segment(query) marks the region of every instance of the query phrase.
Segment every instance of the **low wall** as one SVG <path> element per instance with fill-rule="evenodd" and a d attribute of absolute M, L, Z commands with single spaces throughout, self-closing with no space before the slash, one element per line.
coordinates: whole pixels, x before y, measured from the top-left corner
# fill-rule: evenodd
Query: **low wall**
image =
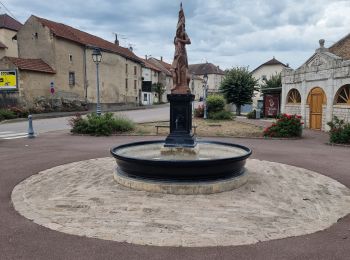
<path fill-rule="evenodd" d="M 348 122 L 350 122 L 350 106 L 344 105 L 334 105 L 333 108 L 333 116 L 337 116 L 340 119 L 342 119 Z"/>
<path fill-rule="evenodd" d="M 0 92 L 0 108 L 6 108 L 9 106 L 18 106 L 19 102 L 20 104 L 19 98 L 19 94 L 16 90 L 16 92 L 10 91 L 12 92 L 2 92 L 4 91 Z"/>
<path fill-rule="evenodd" d="M 289 105 L 285 105 L 285 113 L 288 114 L 295 115 L 293 114 L 300 115 L 301 115 L 301 109 L 300 104 L 295 105 L 287 104 Z"/>

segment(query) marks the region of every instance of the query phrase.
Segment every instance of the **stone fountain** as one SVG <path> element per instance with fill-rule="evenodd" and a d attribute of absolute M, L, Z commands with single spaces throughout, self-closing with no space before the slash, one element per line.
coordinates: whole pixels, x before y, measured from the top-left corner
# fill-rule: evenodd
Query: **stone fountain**
<path fill-rule="evenodd" d="M 189 88 L 190 77 L 188 70 L 188 61 L 186 49 L 186 45 L 191 43 L 185 29 L 185 16 L 181 3 L 174 42 L 175 48 L 174 60 L 172 64 L 173 87 L 167 97 L 170 104 L 170 133 L 164 141 L 153 141 L 130 143 L 112 148 L 111 153 L 116 159 L 117 165 L 114 177 L 118 183 L 133 189 L 176 194 L 194 194 L 222 192 L 236 188 L 245 183 L 247 179 L 247 174 L 244 167 L 246 159 L 253 153 L 249 148 L 236 144 L 208 141 L 197 141 L 192 131 L 192 103 L 195 99 Z"/>

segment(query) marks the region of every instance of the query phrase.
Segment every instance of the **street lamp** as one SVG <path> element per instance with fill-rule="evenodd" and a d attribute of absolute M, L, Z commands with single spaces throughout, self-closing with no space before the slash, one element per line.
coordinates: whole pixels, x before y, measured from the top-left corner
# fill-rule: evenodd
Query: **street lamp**
<path fill-rule="evenodd" d="M 203 89 L 203 97 L 204 113 L 204 119 L 207 119 L 207 106 L 206 101 L 208 89 L 208 76 L 206 72 L 203 77 L 203 84 L 204 82 Z"/>
<path fill-rule="evenodd" d="M 194 92 L 194 75 L 192 72 L 192 76 L 191 89 L 191 94 L 195 95 Z M 194 107 L 194 99 L 192 102 L 192 118 L 194 118 L 194 112 L 195 114 Z"/>
<path fill-rule="evenodd" d="M 96 64 L 96 68 L 97 86 L 97 100 L 96 109 L 96 113 L 99 117 L 101 114 L 100 95 L 99 88 L 99 63 L 100 63 L 102 59 L 102 55 L 100 49 L 95 47 L 92 53 L 92 58 L 95 64 Z"/>

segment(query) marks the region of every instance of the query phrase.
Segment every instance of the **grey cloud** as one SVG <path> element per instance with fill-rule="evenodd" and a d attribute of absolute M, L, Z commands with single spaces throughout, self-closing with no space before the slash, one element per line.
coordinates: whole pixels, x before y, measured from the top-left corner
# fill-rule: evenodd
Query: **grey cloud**
<path fill-rule="evenodd" d="M 350 10 L 350 2 L 345 0 L 303 0 L 207 0 L 190 0 L 183 3 L 186 16 L 186 28 L 193 44 L 187 48 L 190 62 L 200 62 L 207 59 L 225 68 L 238 64 L 254 67 L 275 55 L 283 62 L 288 62 L 296 67 L 310 56 L 317 47 L 318 38 L 325 38 L 330 41 L 335 41 L 349 32 L 350 18 L 347 18 Z M 171 62 L 174 49 L 172 42 L 174 36 L 180 0 L 173 1 L 155 0 L 101 0 L 97 2 L 92 0 L 84 0 L 58 1 L 53 2 L 38 0 L 2 0 L 22 23 L 32 14 L 70 25 L 112 41 L 114 32 L 128 39 L 121 39 L 122 44 L 126 45 L 130 43 L 134 44 L 136 53 L 142 56 L 151 54 L 156 57 L 163 56 Z"/>

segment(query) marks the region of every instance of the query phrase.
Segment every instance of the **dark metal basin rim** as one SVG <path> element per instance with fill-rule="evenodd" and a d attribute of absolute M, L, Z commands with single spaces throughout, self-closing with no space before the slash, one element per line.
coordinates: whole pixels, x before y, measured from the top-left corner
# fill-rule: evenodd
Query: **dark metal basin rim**
<path fill-rule="evenodd" d="M 221 158 L 194 160 L 162 160 L 130 157 L 118 154 L 118 151 L 127 148 L 133 148 L 133 147 L 164 143 L 164 141 L 147 141 L 143 142 L 136 142 L 118 146 L 111 149 L 111 153 L 116 159 L 117 165 L 117 171 L 121 174 L 126 175 L 131 178 L 161 181 L 209 181 L 226 179 L 243 174 L 244 170 L 245 160 L 253 153 L 250 149 L 242 145 L 213 141 L 200 141 L 199 144 L 209 144 L 238 148 L 246 152 L 243 155 Z"/>

